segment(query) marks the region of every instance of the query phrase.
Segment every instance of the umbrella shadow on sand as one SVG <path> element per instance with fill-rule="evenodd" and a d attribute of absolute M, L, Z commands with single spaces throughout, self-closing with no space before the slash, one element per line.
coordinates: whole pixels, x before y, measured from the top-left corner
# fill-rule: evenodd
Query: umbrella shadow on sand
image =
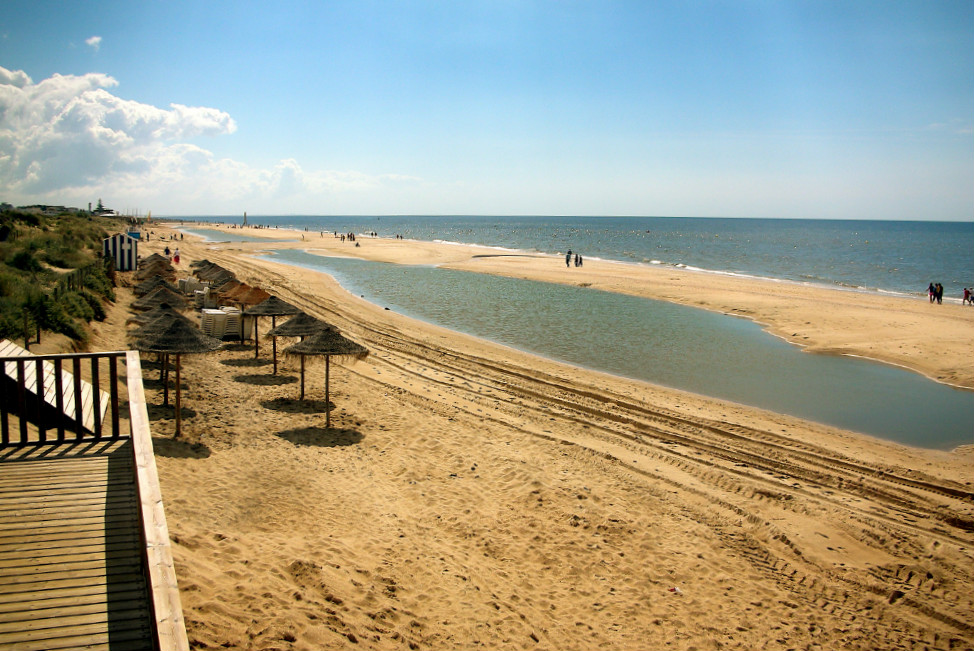
<path fill-rule="evenodd" d="M 302 400 L 283 398 L 278 398 L 261 402 L 261 406 L 267 409 L 290 414 L 315 414 L 324 413 L 329 407 L 333 408 L 335 403 L 329 403 L 324 400 Z"/>
<path fill-rule="evenodd" d="M 176 440 L 169 438 L 159 438 L 153 437 L 153 449 L 155 454 L 162 457 L 186 459 L 202 459 L 207 458 L 211 455 L 211 451 L 209 447 L 202 443 L 191 443 L 186 441 Z"/>
<path fill-rule="evenodd" d="M 348 429 L 338 429 L 315 427 L 306 427 L 276 432 L 277 436 L 296 445 L 323 447 L 341 447 L 354 445 L 360 443 L 364 438 L 362 434 L 356 430 Z"/>
<path fill-rule="evenodd" d="M 175 418 L 175 408 L 171 405 L 167 406 L 163 405 L 147 404 L 147 411 L 150 421 L 165 420 Z M 182 407 L 180 411 L 180 419 L 192 418 L 198 415 L 194 409 Z"/>
<path fill-rule="evenodd" d="M 234 381 L 260 386 L 277 386 L 298 383 L 298 377 L 294 376 L 271 375 L 257 374 L 239 375 L 233 377 Z"/>
<path fill-rule="evenodd" d="M 243 358 L 245 359 L 229 359 L 221 360 L 221 364 L 232 367 L 257 367 L 270 365 L 273 361 L 266 359 Z"/>

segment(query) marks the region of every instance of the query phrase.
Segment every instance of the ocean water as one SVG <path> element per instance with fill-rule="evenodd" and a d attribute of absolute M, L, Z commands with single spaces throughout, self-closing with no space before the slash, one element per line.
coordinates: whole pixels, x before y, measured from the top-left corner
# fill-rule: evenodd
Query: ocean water
<path fill-rule="evenodd" d="M 567 363 L 773 410 L 921 447 L 944 449 L 974 442 L 974 392 L 953 389 L 901 369 L 857 359 L 809 354 L 767 333 L 750 321 L 677 305 L 588 289 L 474 274 L 426 266 L 389 265 L 353 259 L 325 258 L 300 251 L 275 252 L 277 260 L 333 275 L 348 291 L 401 313 Z M 845 287 L 855 291 L 879 291 L 920 295 L 923 289 L 908 291 L 889 282 L 884 286 L 864 281 L 867 273 L 839 282 L 834 272 L 796 273 L 798 267 L 811 272 L 809 261 L 797 263 L 786 252 L 787 243 L 805 232 L 796 223 L 773 220 L 762 228 L 761 256 L 742 251 L 749 227 L 716 232 L 698 224 L 664 236 L 672 250 L 684 237 L 697 243 L 680 249 L 705 258 L 704 251 L 723 251 L 711 260 L 762 258 L 770 271 L 763 273 L 759 267 L 700 266 L 681 262 L 648 262 L 710 269 L 714 273 L 736 273 Z M 404 231 L 404 237 L 482 244 L 510 249 L 559 253 L 557 249 L 539 248 L 515 237 L 519 229 L 535 235 L 549 228 L 547 218 L 529 218 L 505 240 L 480 218 L 466 218 L 479 227 L 440 238 L 451 228 L 442 223 L 422 237 Z M 587 251 L 579 243 L 601 241 L 592 233 L 573 235 L 564 218 L 558 218 L 559 232 L 574 243 L 560 248 Z M 957 242 L 972 225 L 934 224 L 943 229 L 936 238 Z M 379 231 L 364 217 L 362 222 L 336 231 L 395 235 L 402 230 Z M 814 237 L 804 234 L 803 243 L 836 237 L 833 223 L 812 222 L 821 227 Z M 920 269 L 946 265 L 928 254 L 909 268 Z M 902 224 L 888 223 L 889 229 L 877 228 L 890 243 Z M 954 246 L 954 267 L 964 269 L 969 258 Z M 818 252 L 816 260 L 841 259 L 840 251 Z M 189 230 L 219 239 L 229 238 L 204 227 Z M 874 271 L 871 277 L 889 279 L 903 272 L 899 267 L 883 276 Z M 615 224 L 610 236 L 621 242 L 627 237 Z M 647 239 L 630 231 L 629 239 L 645 243 Z M 726 241 L 720 245 L 699 243 L 710 238 Z M 838 229 L 850 238 L 851 222 Z M 615 220 L 644 225 L 654 220 Z M 417 224 L 402 220 L 399 225 L 419 229 Z M 780 227 L 783 232 L 773 235 L 762 232 Z M 304 228 L 298 222 L 286 226 Z"/>
<path fill-rule="evenodd" d="M 398 234 L 408 239 L 476 244 L 520 251 L 563 254 L 570 249 L 584 256 L 634 263 L 683 267 L 715 273 L 756 276 L 858 290 L 924 296 L 929 282 L 940 282 L 945 287 L 945 300 L 960 302 L 964 287 L 974 287 L 974 222 L 931 222 L 641 217 L 627 217 L 353 216 L 251 216 L 248 223 L 316 232 L 365 234 L 373 231 L 388 238 Z M 186 220 L 227 221 L 218 217 L 193 217 Z"/>

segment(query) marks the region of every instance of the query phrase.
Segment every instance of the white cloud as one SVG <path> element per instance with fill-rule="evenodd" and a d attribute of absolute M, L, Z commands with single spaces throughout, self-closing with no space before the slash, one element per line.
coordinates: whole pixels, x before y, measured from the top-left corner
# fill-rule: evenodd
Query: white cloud
<path fill-rule="evenodd" d="M 102 39 L 102 37 L 98 36 L 93 36 L 85 40 L 85 43 L 97 52 L 99 50 Z"/>
<path fill-rule="evenodd" d="M 0 68 L 0 187 L 5 190 L 0 199 L 16 204 L 49 203 L 84 206 L 95 197 L 104 197 L 107 204 L 120 209 L 134 205 L 162 214 L 227 214 L 244 210 L 269 212 L 352 211 L 365 198 L 386 197 L 392 207 L 397 195 L 423 184 L 418 178 L 394 174 L 375 176 L 353 171 L 306 170 L 294 159 L 285 159 L 268 169 L 256 168 L 242 162 L 218 157 L 188 140 L 200 137 L 233 134 L 238 127 L 230 115 L 218 109 L 171 104 L 167 110 L 119 97 L 109 92 L 118 82 L 108 75 L 94 73 L 78 76 L 57 74 L 36 84 L 23 72 Z"/>

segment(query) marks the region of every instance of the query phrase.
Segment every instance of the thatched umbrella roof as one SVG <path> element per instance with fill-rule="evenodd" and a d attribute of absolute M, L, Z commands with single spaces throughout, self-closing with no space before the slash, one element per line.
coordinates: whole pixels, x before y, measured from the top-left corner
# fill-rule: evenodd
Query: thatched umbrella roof
<path fill-rule="evenodd" d="M 289 347 L 284 351 L 288 354 L 323 356 L 329 357 L 334 356 L 362 359 L 366 358 L 369 352 L 367 348 L 345 337 L 334 327 L 330 328 L 319 333 Z"/>
<path fill-rule="evenodd" d="M 213 286 L 211 283 L 211 292 L 216 291 L 219 295 L 218 299 L 225 299 L 229 297 L 230 293 L 245 285 L 236 278 L 233 278 L 218 286 Z"/>
<path fill-rule="evenodd" d="M 299 314 L 301 310 L 295 306 L 284 301 L 276 296 L 270 295 L 267 299 L 256 305 L 245 310 L 245 315 L 258 316 L 278 316 Z"/>
<path fill-rule="evenodd" d="M 334 327 L 303 312 L 300 312 L 281 325 L 275 327 L 267 334 L 275 338 L 274 342 L 276 345 L 276 337 L 280 336 L 305 338 L 305 337 L 315 335 L 326 329 L 334 329 Z M 302 381 L 304 376 L 304 356 L 301 356 L 301 365 Z M 276 366 L 276 352 L 275 354 L 275 368 Z"/>
<path fill-rule="evenodd" d="M 262 289 L 257 287 L 249 287 L 244 291 L 237 293 L 233 296 L 233 300 L 247 306 L 251 306 L 259 304 L 271 296 L 269 293 Z"/>
<path fill-rule="evenodd" d="M 306 339 L 285 349 L 285 353 L 290 354 L 324 356 L 326 364 L 326 390 L 325 395 L 326 427 L 330 427 L 330 360 L 332 356 L 356 359 L 365 359 L 368 355 L 368 349 L 361 345 L 342 336 L 336 328 L 330 328 Z M 301 390 L 301 399 L 304 399 L 304 367 L 302 363 Z"/>
<path fill-rule="evenodd" d="M 182 354 L 198 354 L 214 351 L 223 345 L 223 341 L 206 335 L 185 320 L 173 317 L 161 317 L 155 321 L 168 321 L 168 323 L 157 329 L 154 322 L 145 328 L 145 332 L 135 340 L 135 347 L 142 352 L 151 352 L 176 355 L 176 401 L 175 405 L 176 423 L 176 438 L 181 434 L 181 400 L 180 359 Z"/>
<path fill-rule="evenodd" d="M 200 259 L 190 263 L 189 267 L 202 267 L 207 265 L 211 265 L 215 263 L 213 263 L 207 259 Z"/>
<path fill-rule="evenodd" d="M 141 266 L 157 262 L 163 262 L 167 263 L 169 262 L 168 258 L 158 253 L 154 253 L 138 261 L 141 268 Z"/>
<path fill-rule="evenodd" d="M 269 331 L 268 335 L 273 336 L 302 337 L 311 336 L 319 333 L 324 329 L 335 328 L 329 324 L 307 314 L 302 311 L 285 322 Z"/>
<path fill-rule="evenodd" d="M 165 303 L 178 309 L 184 309 L 186 306 L 186 299 L 178 293 L 164 287 L 160 286 L 145 296 L 132 302 L 130 307 L 137 310 L 148 310 Z"/>
<path fill-rule="evenodd" d="M 173 291 L 178 291 L 177 287 L 166 281 L 162 276 L 156 275 L 140 283 L 133 288 L 133 293 L 137 296 L 143 296 L 149 293 L 159 286 L 164 286 Z"/>
<path fill-rule="evenodd" d="M 158 318 L 170 321 L 165 327 L 146 331 L 144 335 L 136 338 L 135 343 L 136 348 L 143 352 L 150 352 L 170 354 L 196 354 L 210 352 L 217 349 L 223 345 L 223 341 L 206 335 L 184 318 L 164 317 Z"/>
<path fill-rule="evenodd" d="M 127 320 L 126 324 L 135 324 L 141 327 L 151 322 L 160 316 L 169 315 L 175 315 L 190 321 L 176 309 L 172 307 L 169 303 L 163 303 L 148 311 L 132 317 Z"/>
<path fill-rule="evenodd" d="M 211 289 L 215 289 L 218 290 L 231 283 L 235 283 L 239 282 L 232 273 L 227 272 L 226 274 L 222 274 L 215 278 L 209 280 Z"/>
<path fill-rule="evenodd" d="M 257 317 L 262 316 L 272 316 L 272 328 L 276 326 L 276 316 L 292 315 L 301 312 L 300 309 L 275 296 L 270 295 L 267 299 L 251 307 L 245 309 L 243 314 L 247 316 L 254 316 L 255 359 L 259 353 L 259 341 L 257 333 Z M 275 375 L 277 370 L 276 353 L 276 339 L 272 339 L 273 353 L 273 366 Z"/>
<path fill-rule="evenodd" d="M 222 274 L 228 274 L 233 277 L 233 273 L 219 265 L 213 264 L 212 266 L 197 269 L 195 273 L 199 279 L 206 280 L 218 277 Z"/>

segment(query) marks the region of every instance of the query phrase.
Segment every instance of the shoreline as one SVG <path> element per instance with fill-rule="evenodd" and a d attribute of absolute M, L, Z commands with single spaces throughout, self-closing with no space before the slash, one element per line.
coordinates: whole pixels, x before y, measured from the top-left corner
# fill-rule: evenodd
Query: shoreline
<path fill-rule="evenodd" d="M 183 241 L 140 243 L 143 256 L 176 243 L 181 251 L 180 276 L 205 257 L 338 329 L 371 351 L 366 361 L 331 365 L 331 404 L 324 402 L 324 362 L 308 358 L 306 400 L 297 400 L 299 361 L 279 350 L 277 374 L 271 372 L 270 343 L 237 345 L 183 359 L 183 437 L 174 439 L 174 409 L 163 407 L 157 363 L 144 360 L 144 381 L 157 463 L 188 635 L 193 648 L 387 649 L 556 649 L 879 648 L 966 647 L 974 642 L 970 618 L 974 568 L 974 444 L 947 452 L 909 447 L 783 415 L 565 365 L 405 317 L 360 299 L 323 273 L 309 273 L 252 254 L 267 244 L 212 246 L 188 234 Z M 109 350 L 124 347 L 132 281 L 124 274 L 106 321 L 93 324 L 92 347 Z"/>
<path fill-rule="evenodd" d="M 557 256 L 540 253 L 496 255 L 497 247 L 383 238 L 360 238 L 361 248 L 341 243 L 326 233 L 324 237 L 284 242 L 306 234 L 296 229 L 246 229 L 246 235 L 262 239 L 258 242 L 230 242 L 243 250 L 267 247 L 304 249 L 313 254 L 317 248 L 334 255 L 401 264 L 431 264 L 447 268 L 584 287 L 683 304 L 753 321 L 769 333 L 808 352 L 852 356 L 908 370 L 956 389 L 974 390 L 974 359 L 968 353 L 974 345 L 974 308 L 958 304 L 931 305 L 920 297 L 754 276 L 746 276 L 669 266 L 592 259 L 582 268 L 560 269 Z M 199 228 L 241 234 L 241 228 L 209 223 Z"/>

